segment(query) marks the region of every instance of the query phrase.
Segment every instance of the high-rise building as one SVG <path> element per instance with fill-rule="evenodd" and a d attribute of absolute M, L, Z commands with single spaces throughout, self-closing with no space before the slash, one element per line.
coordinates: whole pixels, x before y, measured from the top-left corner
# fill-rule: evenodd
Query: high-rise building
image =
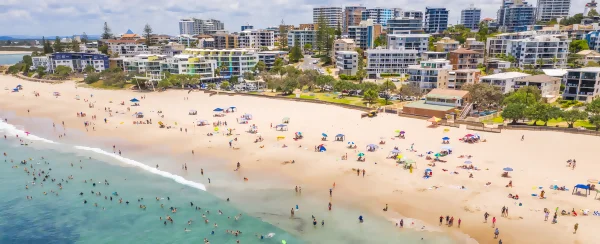
<path fill-rule="evenodd" d="M 406 33 L 412 31 L 422 31 L 423 29 L 423 19 L 421 18 L 407 17 L 396 17 L 396 18 L 388 20 L 387 23 L 387 34 L 393 34 Z"/>
<path fill-rule="evenodd" d="M 355 40 L 356 46 L 363 49 L 374 48 L 375 46 L 375 39 L 379 37 L 382 33 L 382 28 L 381 24 L 374 23 L 372 19 L 361 21 L 361 23 L 357 26 L 350 26 L 348 32 L 348 38 Z"/>
<path fill-rule="evenodd" d="M 500 27 L 506 32 L 513 32 L 520 27 L 522 27 L 535 24 L 535 18 L 536 8 L 526 2 L 519 0 L 503 0 L 503 4 L 502 8 L 498 12 L 498 23 Z"/>
<path fill-rule="evenodd" d="M 428 48 L 429 39 L 430 35 L 428 34 L 387 34 L 387 48 L 391 49 L 395 49 L 416 50 L 420 54 L 426 52 Z"/>
<path fill-rule="evenodd" d="M 213 34 L 214 42 L 214 48 L 219 49 L 228 49 L 239 48 L 239 36 L 234 34 L 215 34 L 214 36 Z"/>
<path fill-rule="evenodd" d="M 245 24 L 247 25 L 242 25 L 241 27 L 241 31 L 249 30 L 254 29 L 254 26 L 249 24 Z"/>
<path fill-rule="evenodd" d="M 464 9 L 461 12 L 461 19 L 460 23 L 466 27 L 466 28 L 473 29 L 478 29 L 481 18 L 481 10 L 482 9 L 471 6 L 470 8 Z"/>
<path fill-rule="evenodd" d="M 309 44 L 314 48 L 316 47 L 316 40 L 317 42 L 316 33 L 318 31 L 312 30 L 290 30 L 287 34 L 287 43 L 289 47 L 292 47 L 298 45 L 302 50 L 306 46 L 304 45 Z"/>
<path fill-rule="evenodd" d="M 592 1 L 588 3 L 587 2 L 585 6 L 583 15 L 586 16 L 588 15 L 589 11 L 593 9 L 594 10 L 596 10 L 597 6 L 597 2 L 594 0 L 590 0 Z"/>
<path fill-rule="evenodd" d="M 424 30 L 428 33 L 437 33 L 442 32 L 447 29 L 448 23 L 448 19 L 449 11 L 445 8 L 432 8 L 426 7 L 425 19 Z"/>
<path fill-rule="evenodd" d="M 419 55 L 416 50 L 396 49 L 383 49 L 379 48 L 366 50 L 365 53 L 367 60 L 366 65 L 367 77 L 371 79 L 378 78 L 383 74 L 389 74 L 398 75 L 407 73 L 407 68 L 418 63 Z"/>
<path fill-rule="evenodd" d="M 239 33 L 239 42 L 241 48 L 255 48 L 259 49 L 263 47 L 272 48 L 274 47 L 275 39 L 273 31 L 265 30 L 261 30 L 252 29 L 248 30 L 245 30 Z"/>
<path fill-rule="evenodd" d="M 424 17 L 424 15 L 422 11 L 410 10 L 408 11 L 403 11 L 400 16 L 403 17 L 410 18 L 410 17 L 414 18 L 418 18 L 423 19 Z"/>
<path fill-rule="evenodd" d="M 546 22 L 556 18 L 567 17 L 569 13 L 571 2 L 571 0 L 538 0 L 537 5 L 537 14 L 536 16 L 538 21 Z"/>
<path fill-rule="evenodd" d="M 322 17 L 325 21 L 328 27 L 334 28 L 341 27 L 343 23 L 342 22 L 342 8 L 340 7 L 315 7 L 317 8 L 313 8 L 313 23 L 318 23 L 319 19 Z"/>
<path fill-rule="evenodd" d="M 346 6 L 344 10 L 343 19 L 343 25 L 342 27 L 343 33 L 348 33 L 348 27 L 351 26 L 355 26 L 359 25 L 361 20 L 362 20 L 362 12 L 366 10 L 366 7 L 360 6 Z"/>
<path fill-rule="evenodd" d="M 224 23 L 218 20 L 212 19 L 205 20 L 193 18 L 187 18 L 179 20 L 179 26 L 180 34 L 190 35 L 211 34 L 215 34 L 216 32 L 224 30 Z"/>
<path fill-rule="evenodd" d="M 375 23 L 383 25 L 381 26 L 386 26 L 388 20 L 393 18 L 394 16 L 394 10 L 389 8 L 382 8 L 376 7 L 378 8 L 367 9 L 362 11 L 361 19 L 364 20 L 372 19 Z"/>

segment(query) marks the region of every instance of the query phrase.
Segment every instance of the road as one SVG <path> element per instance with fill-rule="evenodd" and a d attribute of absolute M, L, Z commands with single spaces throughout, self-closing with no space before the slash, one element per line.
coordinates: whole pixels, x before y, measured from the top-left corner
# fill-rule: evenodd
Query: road
<path fill-rule="evenodd" d="M 318 68 L 318 66 L 317 64 L 313 64 L 314 61 L 318 61 L 320 59 L 316 58 L 313 58 L 307 55 L 306 55 L 303 60 L 299 67 L 302 70 L 309 70 L 313 69 Z"/>

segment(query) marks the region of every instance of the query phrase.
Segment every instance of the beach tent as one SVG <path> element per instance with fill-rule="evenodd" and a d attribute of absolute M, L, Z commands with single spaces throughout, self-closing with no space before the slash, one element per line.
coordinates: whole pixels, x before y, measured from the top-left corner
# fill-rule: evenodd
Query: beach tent
<path fill-rule="evenodd" d="M 215 112 L 222 112 L 225 111 L 221 108 L 216 108 L 212 111 Z"/>
<path fill-rule="evenodd" d="M 343 134 L 337 134 L 335 138 L 336 141 L 344 141 L 345 139 L 345 135 Z"/>
<path fill-rule="evenodd" d="M 53 92 L 53 95 L 56 96 L 60 96 L 60 92 Z"/>
<path fill-rule="evenodd" d="M 190 110 L 189 113 L 189 115 L 197 115 L 197 111 L 195 110 Z"/>
<path fill-rule="evenodd" d="M 285 117 L 282 119 L 282 123 L 289 123 L 290 119 L 289 117 Z"/>
<path fill-rule="evenodd" d="M 354 145 L 356 143 L 352 142 L 348 142 L 349 145 Z"/>
<path fill-rule="evenodd" d="M 132 115 L 137 117 L 135 118 L 143 118 L 144 116 L 142 112 L 137 112 Z"/>
<path fill-rule="evenodd" d="M 241 124 L 246 124 L 247 122 L 247 120 L 243 118 L 239 118 L 241 119 L 238 119 L 238 123 Z"/>
<path fill-rule="evenodd" d="M 451 138 L 447 137 L 443 137 L 442 139 L 443 141 L 447 141 Z"/>
<path fill-rule="evenodd" d="M 228 111 L 229 110 L 232 112 L 236 112 L 234 111 L 238 109 L 234 106 L 230 106 L 232 107 L 229 107 Z"/>
<path fill-rule="evenodd" d="M 372 151 L 374 151 L 378 148 L 380 147 L 374 144 L 369 144 L 365 147 L 369 150 Z"/>
<path fill-rule="evenodd" d="M 197 122 L 197 126 L 204 126 L 209 124 L 207 120 L 198 120 Z"/>
<path fill-rule="evenodd" d="M 140 101 L 136 98 L 134 98 L 130 100 L 130 102 L 134 102 L 135 103 Z"/>
<path fill-rule="evenodd" d="M 440 147 L 443 149 L 441 150 L 447 151 L 452 150 L 452 147 L 447 145 Z"/>
<path fill-rule="evenodd" d="M 252 114 L 249 114 L 247 113 L 242 116 L 242 117 L 247 120 L 251 120 L 252 118 Z"/>
<path fill-rule="evenodd" d="M 286 124 L 280 124 L 276 126 L 276 130 L 284 131 L 285 130 L 287 131 L 288 129 Z"/>
<path fill-rule="evenodd" d="M 575 184 L 572 194 L 576 194 L 574 193 L 578 190 L 576 189 L 582 189 L 586 190 L 586 196 L 590 194 L 590 187 L 588 185 L 582 184 L 577 184 L 576 186 Z"/>
<path fill-rule="evenodd" d="M 505 167 L 507 168 L 503 168 L 503 171 L 509 172 L 513 171 L 513 169 L 509 167 Z"/>
<path fill-rule="evenodd" d="M 472 164 L 472 161 L 465 161 L 464 164 Z"/>
<path fill-rule="evenodd" d="M 393 149 L 395 150 L 390 151 L 389 155 L 387 156 L 391 158 L 396 158 L 396 157 L 401 155 L 397 155 L 400 153 L 400 150 L 397 149 Z"/>
<path fill-rule="evenodd" d="M 326 150 L 326 149 L 323 144 L 322 144 L 318 146 L 318 151 L 321 152 L 325 152 Z"/>
<path fill-rule="evenodd" d="M 365 155 L 364 153 L 360 152 L 360 154 L 359 152 L 357 156 L 362 157 Z"/>

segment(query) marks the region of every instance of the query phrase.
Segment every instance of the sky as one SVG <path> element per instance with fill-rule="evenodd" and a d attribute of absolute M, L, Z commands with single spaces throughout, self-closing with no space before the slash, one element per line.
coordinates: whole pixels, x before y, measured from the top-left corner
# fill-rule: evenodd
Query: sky
<path fill-rule="evenodd" d="M 450 24 L 455 24 L 459 21 L 461 9 L 467 8 L 472 4 L 482 9 L 482 18 L 488 17 L 496 18 L 496 12 L 501 4 L 502 0 L 388 0 L 227 0 L 171 0 L 167 1 L 151 0 L 0 0 L 0 36 L 7 35 L 39 35 L 54 36 L 79 35 L 85 32 L 89 35 L 101 34 L 103 23 L 107 22 L 113 33 L 117 35 L 124 33 L 129 29 L 136 33 L 141 33 L 146 23 L 152 27 L 153 33 L 174 35 L 178 34 L 178 22 L 180 18 L 192 17 L 203 19 L 214 18 L 224 22 L 226 30 L 233 32 L 240 31 L 240 26 L 248 23 L 257 28 L 263 28 L 279 25 L 282 20 L 287 24 L 312 23 L 312 8 L 322 6 L 339 6 L 362 5 L 368 8 L 383 7 L 425 11 L 425 7 L 446 7 L 450 12 Z M 585 4 L 588 0 L 571 0 L 571 15 L 583 12 Z M 533 5 L 537 5 L 537 0 L 529 0 Z"/>

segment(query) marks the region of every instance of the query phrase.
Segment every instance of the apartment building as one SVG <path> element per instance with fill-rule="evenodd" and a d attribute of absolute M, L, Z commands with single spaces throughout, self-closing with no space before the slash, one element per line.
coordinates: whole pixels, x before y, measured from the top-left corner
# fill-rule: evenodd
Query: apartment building
<path fill-rule="evenodd" d="M 153 34 L 151 36 L 150 34 L 151 45 L 156 45 L 164 43 L 168 43 L 171 37 L 169 35 Z"/>
<path fill-rule="evenodd" d="M 400 12 L 395 15 L 395 17 L 400 17 L 411 18 L 422 19 L 424 18 L 424 14 L 423 11 L 411 10 L 401 10 Z"/>
<path fill-rule="evenodd" d="M 354 51 L 337 51 L 336 54 L 335 58 L 336 62 L 336 67 L 338 70 L 338 75 L 352 75 L 350 76 L 356 75 L 356 73 L 358 69 L 358 52 Z"/>
<path fill-rule="evenodd" d="M 464 44 L 464 47 L 470 50 L 478 52 L 482 54 L 484 54 L 485 50 L 485 43 L 478 41 L 477 42 L 475 38 L 467 38 Z"/>
<path fill-rule="evenodd" d="M 307 44 L 311 44 L 313 48 L 316 47 L 316 32 L 318 31 L 312 30 L 290 30 L 287 34 L 288 42 L 288 46 L 292 47 L 296 45 L 297 45 L 302 49 L 304 50 L 304 46 Z"/>
<path fill-rule="evenodd" d="M 515 57 L 519 68 L 525 68 L 531 66 L 545 69 L 552 68 L 566 68 L 569 49 L 569 47 L 571 40 L 566 37 L 566 35 L 542 35 L 519 40 L 508 41 L 506 54 Z"/>
<path fill-rule="evenodd" d="M 213 34 L 224 30 L 224 23 L 218 20 L 214 19 L 209 19 L 205 20 L 193 18 L 184 18 L 179 21 L 179 27 L 180 35 L 186 35 Z"/>
<path fill-rule="evenodd" d="M 475 84 L 479 83 L 481 72 L 479 69 L 460 69 L 458 70 L 454 70 L 449 72 L 449 76 L 447 88 L 450 89 L 461 90 L 464 85 L 471 84 Z"/>
<path fill-rule="evenodd" d="M 423 29 L 423 19 L 421 18 L 409 17 L 397 17 L 387 21 L 387 25 L 386 29 L 388 34 L 400 34 L 415 31 L 422 31 Z"/>
<path fill-rule="evenodd" d="M 480 77 L 480 83 L 484 83 L 492 85 L 496 87 L 499 87 L 502 92 L 506 94 L 507 93 L 514 91 L 515 83 L 516 85 L 516 80 L 526 77 L 531 75 L 523 73 L 517 72 L 504 72 L 506 73 L 501 73 Z"/>
<path fill-rule="evenodd" d="M 240 46 L 239 40 L 239 36 L 234 34 L 215 34 L 214 36 L 213 34 L 214 42 L 214 48 L 217 49 L 230 49 L 239 48 Z"/>
<path fill-rule="evenodd" d="M 165 55 L 141 54 L 133 57 L 123 58 L 123 68 L 125 72 L 144 74 L 148 77 L 160 77 L 161 73 L 161 62 L 167 58 Z"/>
<path fill-rule="evenodd" d="M 217 63 L 216 60 L 210 60 L 203 57 L 197 57 L 190 55 L 183 54 L 179 54 L 169 58 L 166 58 L 160 61 L 160 69 L 161 73 L 168 72 L 172 74 L 185 74 L 198 76 L 199 80 L 206 80 L 214 78 L 214 71 L 217 67 Z"/>
<path fill-rule="evenodd" d="M 357 46 L 363 49 L 371 48 L 375 48 L 375 39 L 379 37 L 382 33 L 382 25 L 376 23 L 371 19 L 362 21 L 358 26 L 350 26 L 348 29 L 348 38 L 353 39 Z"/>
<path fill-rule="evenodd" d="M 435 59 L 448 59 L 448 53 L 446 52 L 439 52 L 431 51 L 428 51 L 421 53 L 421 60 L 424 61 Z"/>
<path fill-rule="evenodd" d="M 100 72 L 104 70 L 109 68 L 109 56 L 102 54 L 75 53 L 53 53 L 47 55 L 48 59 L 47 63 L 49 72 L 54 72 L 58 66 L 66 66 L 71 68 L 75 72 L 83 72 L 86 66 L 93 66 L 96 72 Z"/>
<path fill-rule="evenodd" d="M 537 0 L 537 12 L 536 16 L 538 21 L 548 22 L 548 21 L 559 18 L 563 18 L 569 16 L 570 7 L 571 3 L 571 0 Z"/>
<path fill-rule="evenodd" d="M 366 7 L 360 6 L 346 6 L 344 9 L 343 18 L 343 22 L 342 29 L 343 33 L 347 34 L 348 32 L 348 27 L 352 26 L 356 26 L 359 25 L 362 20 L 362 12 L 366 10 Z"/>
<path fill-rule="evenodd" d="M 497 57 L 501 55 L 505 55 L 508 49 L 507 47 L 508 43 L 512 40 L 516 40 L 528 38 L 532 37 L 537 35 L 536 31 L 525 31 L 527 32 L 509 33 L 503 33 L 487 39 L 486 50 L 488 57 Z"/>
<path fill-rule="evenodd" d="M 262 52 L 258 52 L 258 59 L 264 63 L 265 63 L 266 70 L 270 70 L 274 65 L 275 61 L 278 59 L 284 59 L 288 54 L 288 52 L 284 51 L 260 51 Z"/>
<path fill-rule="evenodd" d="M 568 100 L 574 100 L 584 102 L 590 102 L 594 99 L 598 98 L 599 94 L 600 85 L 600 67 L 583 67 L 585 68 L 574 69 L 568 70 L 566 77 L 565 89 L 563 93 L 563 99 Z"/>
<path fill-rule="evenodd" d="M 361 16 L 362 21 L 369 20 L 369 19 L 373 20 L 373 22 L 377 24 L 381 24 L 383 26 L 387 26 L 387 21 L 393 18 L 394 16 L 394 10 L 390 8 L 384 8 L 376 7 L 378 8 L 374 8 L 363 10 Z"/>
<path fill-rule="evenodd" d="M 397 49 L 416 50 L 420 55 L 428 50 L 428 48 L 430 34 L 387 34 L 387 47 L 391 49 Z"/>
<path fill-rule="evenodd" d="M 239 46 L 242 48 L 255 48 L 259 49 L 263 47 L 271 49 L 274 48 L 275 41 L 274 32 L 267 30 L 253 29 L 251 30 L 245 30 L 239 33 Z"/>
<path fill-rule="evenodd" d="M 48 72 L 50 69 L 50 60 L 48 56 L 32 56 L 32 65 L 30 68 L 30 70 L 35 70 L 39 67 L 44 67 L 46 72 Z"/>
<path fill-rule="evenodd" d="M 448 19 L 449 11 L 445 8 L 432 8 L 426 7 L 424 29 L 426 33 L 438 33 L 442 32 L 447 29 L 448 25 Z"/>
<path fill-rule="evenodd" d="M 479 28 L 479 24 L 481 20 L 481 9 L 479 8 L 475 8 L 472 4 L 469 8 L 461 10 L 461 18 L 460 23 L 465 26 L 465 27 L 470 29 L 475 30 Z"/>
<path fill-rule="evenodd" d="M 320 18 L 323 18 L 328 27 L 334 28 L 341 27 L 343 23 L 342 20 L 342 8 L 340 7 L 316 7 L 314 8 L 313 9 L 313 23 L 318 23 Z"/>
<path fill-rule="evenodd" d="M 371 79 L 376 78 L 380 78 L 382 74 L 406 74 L 409 66 L 418 63 L 419 55 L 418 50 L 394 49 L 387 49 L 377 48 L 375 49 L 369 49 L 365 51 L 365 53 L 367 60 L 367 68 L 366 66 L 367 76 Z"/>
<path fill-rule="evenodd" d="M 495 58 L 489 58 L 485 63 L 486 68 L 488 73 L 499 73 L 503 70 L 508 69 L 511 67 L 511 63 L 507 61 L 505 61 Z"/>
<path fill-rule="evenodd" d="M 356 45 L 353 39 L 338 39 L 334 41 L 332 50 L 331 57 L 335 57 L 337 52 L 340 51 L 353 51 L 356 49 Z"/>
<path fill-rule="evenodd" d="M 420 88 L 424 92 L 426 92 L 436 88 L 440 88 L 444 89 L 448 87 L 450 74 L 448 73 L 452 71 L 452 66 L 448 60 L 440 59 L 436 60 L 432 60 L 422 61 L 417 65 L 411 65 L 407 68 L 409 76 L 408 82 Z"/>
<path fill-rule="evenodd" d="M 534 75 L 521 78 L 516 80 L 514 88 L 516 90 L 521 87 L 528 86 L 533 86 L 538 88 L 541 93 L 541 97 L 546 99 L 550 102 L 554 102 L 559 96 L 559 92 L 561 84 L 561 78 L 554 77 L 543 74 L 539 75 Z"/>
<path fill-rule="evenodd" d="M 445 37 L 440 40 L 434 43 L 434 44 L 436 51 L 441 52 L 450 52 L 456 50 L 460 48 L 460 44 L 459 41 L 454 40 L 447 37 Z"/>
<path fill-rule="evenodd" d="M 526 2 L 522 0 L 503 0 L 503 4 L 502 8 L 498 12 L 498 23 L 501 29 L 505 32 L 515 32 L 519 28 L 535 24 L 535 20 L 536 8 Z"/>
<path fill-rule="evenodd" d="M 477 69 L 479 64 L 483 64 L 483 54 L 475 51 L 463 48 L 458 49 L 450 52 L 449 55 L 449 59 L 451 64 L 455 70 L 460 69 L 460 70 L 465 69 Z"/>
<path fill-rule="evenodd" d="M 312 23 L 308 24 L 299 24 L 298 30 L 318 30 L 318 24 L 316 23 Z"/>
<path fill-rule="evenodd" d="M 183 51 L 183 54 L 192 55 L 196 57 L 203 57 L 209 60 L 215 60 L 217 63 L 217 67 L 226 67 L 226 69 L 221 72 L 221 76 L 228 78 L 231 76 L 241 76 L 247 72 L 252 72 L 253 68 L 258 62 L 259 58 L 258 52 L 254 49 L 204 49 L 188 48 Z"/>

